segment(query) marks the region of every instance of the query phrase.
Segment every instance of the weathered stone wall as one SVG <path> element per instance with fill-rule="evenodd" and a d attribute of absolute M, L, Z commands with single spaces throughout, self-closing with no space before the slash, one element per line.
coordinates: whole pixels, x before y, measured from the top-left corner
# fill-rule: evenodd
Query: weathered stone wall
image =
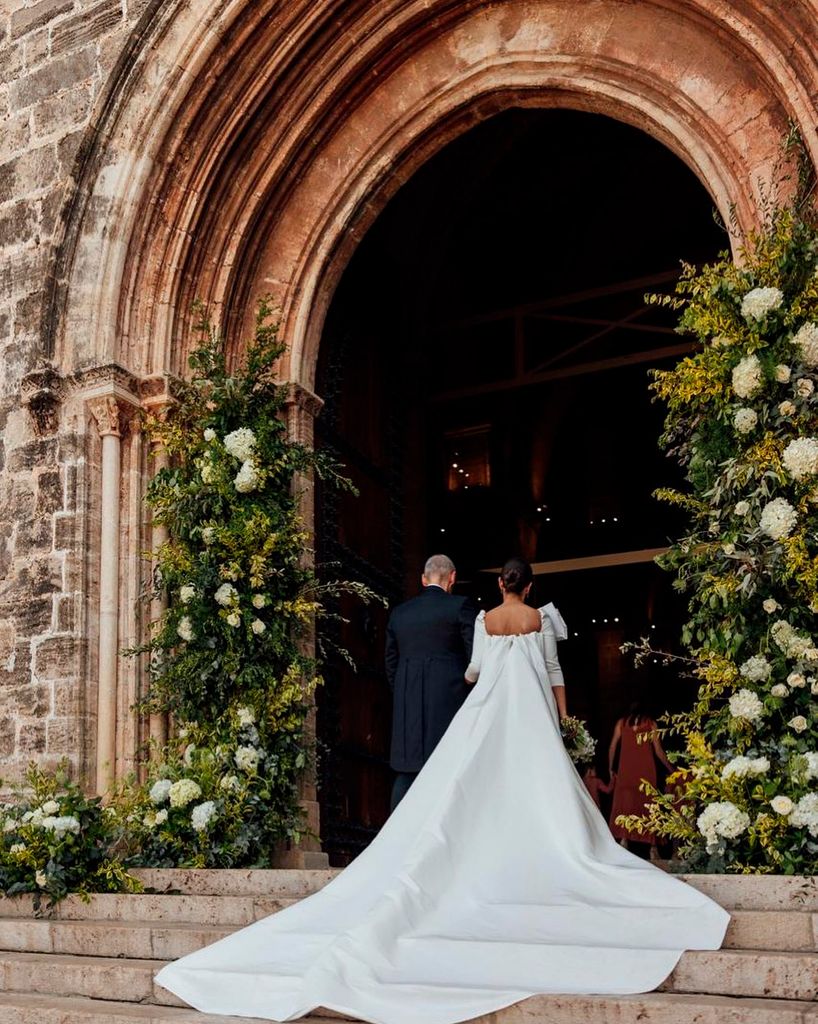
<path fill-rule="evenodd" d="M 389 197 L 425 159 L 471 125 L 511 105 L 567 106 L 614 116 L 656 136 L 696 172 L 725 216 L 733 202 L 742 230 L 758 222 L 759 179 L 768 179 L 790 121 L 799 126 L 812 157 L 818 157 L 818 12 L 810 0 L 775 5 L 755 0 L 234 0 L 0 0 L 0 774 L 17 775 L 31 756 L 49 764 L 64 756 L 91 783 L 130 767 L 148 726 L 129 710 L 143 683 L 137 664 L 110 657 L 144 633 L 136 599 L 148 569 L 139 555 L 152 541 L 141 496 L 156 453 L 146 452 L 137 412 L 167 401 L 167 377 L 184 371 L 185 324 L 193 297 L 206 299 L 234 345 L 261 292 L 272 291 L 281 302 L 283 335 L 292 348 L 283 371 L 296 387 L 299 433 L 311 437 L 310 396 L 325 310 L 345 263 Z"/>
<path fill-rule="evenodd" d="M 124 42 L 145 4 L 139 0 L 36 0 L 2 0 L 0 7 L 0 386 L 0 759 L 3 778 L 17 777 L 31 757 L 50 764 L 68 756 L 75 770 L 83 767 L 83 751 L 88 751 L 93 698 L 88 682 L 94 671 L 87 658 L 94 639 L 85 598 L 93 581 L 86 579 L 85 544 L 89 502 L 84 422 L 62 423 L 62 431 L 54 434 L 44 406 L 39 423 L 21 403 L 21 383 L 42 358 L 41 315 L 54 235 L 79 150 Z"/>

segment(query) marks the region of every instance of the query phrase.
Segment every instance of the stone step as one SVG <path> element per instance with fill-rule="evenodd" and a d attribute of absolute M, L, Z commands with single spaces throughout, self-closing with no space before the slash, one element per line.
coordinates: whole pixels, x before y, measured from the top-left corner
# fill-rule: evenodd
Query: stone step
<path fill-rule="evenodd" d="M 793 910 L 818 913 L 818 876 L 722 875 L 682 875 L 677 876 L 729 910 Z"/>
<path fill-rule="evenodd" d="M 107 956 L 141 959 L 165 960 L 178 958 L 228 935 L 236 928 L 276 910 L 283 901 L 274 901 L 275 906 L 257 899 L 248 898 L 245 905 L 236 905 L 236 898 L 223 898 L 234 920 L 228 921 L 208 904 L 202 920 L 185 920 L 194 916 L 188 897 L 132 897 L 145 913 L 153 908 L 159 916 L 148 914 L 145 919 L 41 918 L 0 917 L 0 950 L 96 956 L 103 948 Z M 774 911 L 739 911 L 734 914 L 723 948 L 777 951 L 818 951 L 818 915 L 796 912 Z M 187 902 L 178 907 L 154 904 L 158 900 Z"/>
<path fill-rule="evenodd" d="M 142 882 L 146 890 L 153 892 L 168 892 L 191 895 L 234 896 L 257 896 L 283 898 L 302 898 L 320 889 L 339 873 L 338 869 L 309 870 L 298 869 L 133 869 L 129 872 Z"/>
<path fill-rule="evenodd" d="M 85 900 L 78 896 L 70 896 L 59 903 L 50 914 L 38 920 L 117 922 L 136 921 L 161 921 L 220 926 L 239 926 L 249 924 L 296 902 L 296 898 L 226 896 L 201 896 L 142 894 L 96 894 Z M 35 917 L 32 897 L 25 895 L 0 901 L 0 917 L 7 919 L 30 919 Z"/>
<path fill-rule="evenodd" d="M 478 1020 L 480 1024 L 818 1024 L 818 1010 L 815 1003 L 651 993 L 637 996 L 538 996 Z M 0 1024 L 259 1024 L 255 1019 L 200 1014 L 189 1009 L 72 997 L 47 997 L 34 994 L 0 993 Z M 304 1019 L 305 1024 L 329 1024 L 320 1013 Z"/>
<path fill-rule="evenodd" d="M 663 991 L 791 1000 L 818 1000 L 818 958 L 812 953 L 721 949 L 717 951 L 692 951 L 685 953 L 671 976 L 662 987 Z"/>
<path fill-rule="evenodd" d="M 180 1005 L 179 1000 L 152 982 L 161 961 L 105 956 L 83 956 L 25 952 L 0 952 L 0 974 L 3 991 L 59 996 L 77 996 L 126 1002 L 154 1002 L 164 1005 Z M 815 1000 L 818 989 L 818 958 L 813 954 L 799 953 L 723 950 L 716 952 L 685 952 L 675 971 L 662 987 L 665 992 L 806 1001 Z"/>

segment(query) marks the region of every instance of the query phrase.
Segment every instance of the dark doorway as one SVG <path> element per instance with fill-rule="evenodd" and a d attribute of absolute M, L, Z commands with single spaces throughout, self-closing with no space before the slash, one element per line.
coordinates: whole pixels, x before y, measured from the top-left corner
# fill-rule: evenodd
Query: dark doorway
<path fill-rule="evenodd" d="M 704 187 L 683 163 L 650 136 L 606 117 L 570 111 L 514 109 L 479 124 L 436 155 L 393 198 L 357 250 L 333 298 L 322 344 L 317 387 L 327 404 L 318 424 L 318 442 L 335 449 L 361 492 L 357 499 L 319 495 L 319 560 L 337 563 L 396 603 L 416 592 L 426 554 L 443 549 L 458 565 L 461 588 L 487 608 L 495 601 L 496 583 L 489 570 L 519 552 L 537 564 L 537 604 L 553 599 L 569 624 L 570 638 L 560 646 L 573 710 L 587 719 L 604 748 L 614 721 L 637 692 L 661 711 L 689 702 L 693 686 L 654 664 L 637 673 L 618 650 L 623 640 L 650 633 L 672 648 L 684 612 L 669 581 L 649 560 L 679 530 L 680 522 L 650 496 L 656 487 L 678 483 L 678 470 L 657 448 L 663 414 L 650 400 L 648 370 L 677 360 L 688 342 L 673 331 L 673 316 L 642 301 L 646 290 L 670 291 L 681 260 L 701 262 L 728 244 Z M 386 817 L 391 779 L 388 764 L 390 698 L 381 667 L 386 613 L 349 604 L 339 638 L 358 661 L 357 673 L 340 662 L 331 666 L 318 705 L 323 839 L 334 862 L 343 864 L 367 843 Z"/>

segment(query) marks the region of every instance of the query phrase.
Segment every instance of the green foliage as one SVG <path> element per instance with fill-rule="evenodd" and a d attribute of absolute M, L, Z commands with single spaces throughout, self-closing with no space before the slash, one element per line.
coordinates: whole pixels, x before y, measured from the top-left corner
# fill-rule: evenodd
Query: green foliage
<path fill-rule="evenodd" d="M 176 737 L 150 766 L 147 784 L 130 783 L 124 787 L 117 802 L 128 844 L 125 854 L 128 863 L 158 867 L 270 867 L 276 843 L 300 841 L 304 826 L 289 796 L 308 759 L 295 734 L 286 730 L 270 735 L 268 745 L 262 748 L 254 713 L 247 707 L 227 713 L 217 725 L 192 723 L 179 729 Z"/>
<path fill-rule="evenodd" d="M 14 802 L 0 805 L 0 890 L 6 897 L 32 892 L 38 911 L 44 899 L 50 908 L 70 892 L 84 895 L 94 892 L 135 892 L 140 890 L 140 884 L 128 875 L 112 852 L 119 838 L 116 815 L 103 807 L 99 797 L 86 797 L 78 786 L 69 779 L 65 764 L 55 773 L 45 772 L 32 763 L 27 772 L 25 786 L 20 787 Z"/>
<path fill-rule="evenodd" d="M 668 409 L 663 442 L 685 467 L 690 493 L 661 492 L 659 496 L 685 508 L 690 516 L 690 530 L 659 562 L 676 575 L 675 587 L 689 596 L 690 617 L 682 635 L 702 684 L 694 709 L 667 722 L 686 739 L 684 769 L 673 779 L 679 791 L 658 795 L 640 827 L 676 839 L 689 866 L 708 870 L 814 872 L 818 863 L 818 649 L 813 636 L 818 600 L 818 322 L 818 231 L 802 213 L 793 207 L 773 210 L 765 229 L 750 238 L 735 262 L 726 254 L 704 268 L 685 267 L 673 302 L 681 311 L 679 331 L 694 335 L 703 347 L 670 371 L 656 372 L 653 387 Z"/>

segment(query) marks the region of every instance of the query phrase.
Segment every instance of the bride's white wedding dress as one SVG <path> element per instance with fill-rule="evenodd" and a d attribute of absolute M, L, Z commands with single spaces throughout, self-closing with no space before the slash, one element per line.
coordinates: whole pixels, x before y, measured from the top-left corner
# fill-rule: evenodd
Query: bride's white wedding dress
<path fill-rule="evenodd" d="M 198 1009 L 217 1014 L 240 1015 L 283 1021 L 301 1016 L 321 1006 L 377 1024 L 452 1024 L 496 1010 L 537 993 L 636 993 L 654 989 L 671 972 L 684 949 L 719 949 L 730 915 L 706 897 L 616 844 L 564 749 L 546 664 L 554 647 L 552 622 L 543 614 L 543 633 L 508 636 L 486 635 L 482 614 L 477 620 L 473 666 L 480 678 L 411 789 L 367 850 L 319 893 L 162 969 L 157 981 Z"/>

